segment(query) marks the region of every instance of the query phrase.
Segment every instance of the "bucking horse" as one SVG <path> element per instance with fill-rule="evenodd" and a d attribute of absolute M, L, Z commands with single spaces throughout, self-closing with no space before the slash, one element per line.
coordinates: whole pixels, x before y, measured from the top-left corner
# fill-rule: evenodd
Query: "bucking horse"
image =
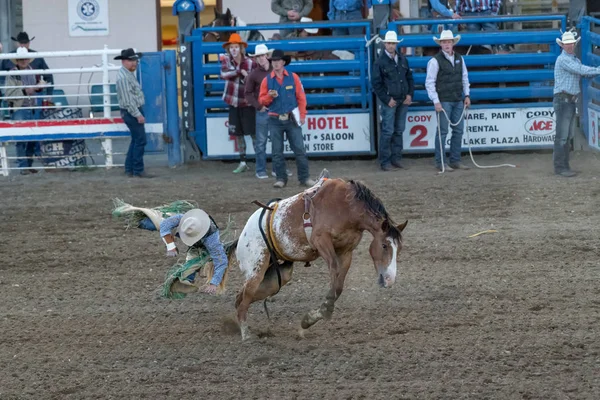
<path fill-rule="evenodd" d="M 267 316 L 266 299 L 276 294 L 291 280 L 294 263 L 301 262 L 307 265 L 321 256 L 329 267 L 330 287 L 320 308 L 308 312 L 301 321 L 301 329 L 307 329 L 321 319 L 331 319 L 335 303 L 342 293 L 346 276 L 351 265 L 353 252 L 361 241 L 364 231 L 369 232 L 373 238 L 369 250 L 377 275 L 379 285 L 384 288 L 390 288 L 396 280 L 397 258 L 402 248 L 402 233 L 409 221 L 396 225 L 377 196 L 362 183 L 353 180 L 329 179 L 325 169 L 318 182 L 311 188 L 292 197 L 263 204 L 255 202 L 260 206 L 248 220 L 239 238 L 236 251 L 239 267 L 245 278 L 244 284 L 236 299 L 237 317 L 243 341 L 252 336 L 247 323 L 247 313 L 251 304 L 264 299 Z"/>

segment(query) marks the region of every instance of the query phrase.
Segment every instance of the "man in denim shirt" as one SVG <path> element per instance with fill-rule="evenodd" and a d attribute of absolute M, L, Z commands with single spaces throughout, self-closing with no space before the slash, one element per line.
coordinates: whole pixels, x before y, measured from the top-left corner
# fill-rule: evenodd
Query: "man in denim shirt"
<path fill-rule="evenodd" d="M 373 66 L 372 87 L 380 103 L 381 121 L 381 126 L 379 138 L 379 158 L 380 166 L 383 171 L 391 171 L 398 168 L 403 168 L 401 162 L 403 146 L 403 133 L 405 126 L 408 107 L 411 103 L 414 92 L 414 83 L 413 76 L 406 57 L 399 53 L 396 49 L 401 40 L 398 40 L 396 32 L 388 31 L 383 42 L 386 48 Z"/>
<path fill-rule="evenodd" d="M 563 50 L 557 59 L 555 65 L 555 82 L 553 104 L 555 112 L 556 130 L 553 157 L 555 174 L 566 177 L 571 177 L 577 174 L 569 168 L 569 141 L 575 116 L 577 98 L 580 92 L 580 86 L 579 81 L 582 76 L 591 77 L 600 75 L 600 67 L 592 67 L 583 65 L 573 52 L 580 38 L 575 39 L 576 33 L 570 32 L 565 32 L 560 39 L 555 39 Z"/>

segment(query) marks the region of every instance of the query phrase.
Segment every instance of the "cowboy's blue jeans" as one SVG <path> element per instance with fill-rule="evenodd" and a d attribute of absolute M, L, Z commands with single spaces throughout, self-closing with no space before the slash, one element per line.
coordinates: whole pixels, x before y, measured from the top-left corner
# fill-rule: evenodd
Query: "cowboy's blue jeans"
<path fill-rule="evenodd" d="M 553 156 L 554 170 L 556 174 L 570 170 L 569 159 L 570 144 L 569 140 L 572 136 L 571 134 L 576 112 L 576 105 L 574 102 L 570 101 L 563 95 L 558 94 L 554 96 L 553 105 L 555 113 L 556 127 Z"/>
<path fill-rule="evenodd" d="M 487 22 L 485 23 L 470 23 L 466 25 L 467 31 L 498 31 L 498 23 L 492 22 Z M 460 15 L 463 17 L 477 17 L 481 18 L 490 17 L 496 17 L 498 14 L 493 14 L 491 10 L 479 12 L 465 12 Z"/>
<path fill-rule="evenodd" d="M 403 142 L 403 132 L 405 128 L 408 106 L 403 104 L 398 104 L 394 107 L 390 107 L 386 104 L 380 101 L 381 123 L 381 133 L 379 139 L 379 161 L 381 167 L 389 166 L 393 163 L 400 163 L 402 158 Z"/>
<path fill-rule="evenodd" d="M 362 10 L 356 10 L 347 12 L 341 11 L 336 10 L 334 14 L 334 21 L 349 21 L 362 20 Z M 351 28 L 333 28 L 332 31 L 333 36 L 356 35 L 364 35 L 364 28 L 360 27 L 353 27 Z"/>
<path fill-rule="evenodd" d="M 36 147 L 37 142 L 28 141 L 30 142 L 16 142 L 16 153 L 19 158 L 17 161 L 17 166 L 20 168 L 28 168 L 32 167 L 33 163 L 33 157 L 35 153 Z M 18 109 L 13 112 L 11 117 L 13 121 L 18 121 L 31 120 L 35 119 L 33 111 L 29 109 Z"/>
<path fill-rule="evenodd" d="M 445 151 L 446 139 L 449 129 L 448 119 L 442 111 L 439 115 L 440 119 L 440 125 L 441 137 L 444 148 L 444 163 L 455 164 L 461 162 L 461 155 L 462 139 L 464 128 L 464 118 L 456 127 L 452 127 L 452 133 L 450 145 L 450 154 L 448 159 Z M 461 117 L 464 108 L 464 104 L 461 100 L 460 102 L 441 102 L 442 107 L 446 112 L 452 123 L 456 123 Z M 435 138 L 435 163 L 437 167 L 441 167 L 441 161 L 440 142 L 436 125 Z"/>
<path fill-rule="evenodd" d="M 269 132 L 269 117 L 267 112 L 256 112 L 256 138 L 254 142 L 255 149 L 256 165 L 256 173 L 258 174 L 262 173 L 266 174 L 266 148 Z"/>
<path fill-rule="evenodd" d="M 146 134 L 144 124 L 140 124 L 135 117 L 125 110 L 121 109 L 122 118 L 129 129 L 131 134 L 131 140 L 125 162 L 125 172 L 129 174 L 140 175 L 144 172 L 144 163 L 143 159 L 146 142 Z"/>
<path fill-rule="evenodd" d="M 287 138 L 290 146 L 296 157 L 297 170 L 299 182 L 303 183 L 309 179 L 309 166 L 303 139 L 302 129 L 291 119 L 284 121 L 279 120 L 278 117 L 269 116 L 269 128 L 272 145 L 272 151 L 273 167 L 276 173 L 277 181 L 282 181 L 286 183 L 288 179 L 284 155 L 284 133 L 287 134 Z"/>

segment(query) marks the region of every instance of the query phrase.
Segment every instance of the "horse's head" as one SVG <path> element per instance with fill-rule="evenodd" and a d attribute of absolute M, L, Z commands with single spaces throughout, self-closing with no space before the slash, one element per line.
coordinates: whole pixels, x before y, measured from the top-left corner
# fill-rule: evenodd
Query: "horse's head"
<path fill-rule="evenodd" d="M 225 13 L 221 13 L 215 8 L 214 12 L 215 14 L 215 19 L 210 23 L 203 27 L 220 27 L 235 26 L 235 17 L 233 17 L 231 12 L 228 7 Z M 232 32 L 205 32 L 203 40 L 206 41 L 227 42 Z"/>
<path fill-rule="evenodd" d="M 381 287 L 388 288 L 395 283 L 397 267 L 397 258 L 402 248 L 402 238 L 401 233 L 405 228 L 408 222 L 407 221 L 395 227 L 389 220 L 384 220 L 381 225 L 381 229 L 373 234 L 374 238 L 370 246 L 369 251 L 374 263 L 375 268 L 378 275 L 378 282 Z"/>

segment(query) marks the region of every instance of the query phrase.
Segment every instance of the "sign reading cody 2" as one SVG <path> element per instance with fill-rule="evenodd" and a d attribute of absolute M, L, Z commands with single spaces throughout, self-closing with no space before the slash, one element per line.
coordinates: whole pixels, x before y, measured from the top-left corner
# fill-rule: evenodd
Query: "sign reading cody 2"
<path fill-rule="evenodd" d="M 554 109 L 547 107 L 540 108 L 510 108 L 488 109 L 470 109 L 466 117 L 468 121 L 468 133 L 470 140 L 470 144 L 473 149 L 495 149 L 526 148 L 545 148 L 553 145 L 556 126 Z M 413 112 L 408 113 L 404 138 L 404 150 L 416 153 L 426 150 L 433 150 L 438 131 L 436 113 L 433 111 Z M 463 135 L 463 148 L 469 145 L 466 130 Z M 446 139 L 449 145 L 451 135 L 451 129 Z"/>
<path fill-rule="evenodd" d="M 371 117 L 369 113 L 353 113 L 351 114 L 336 114 L 308 115 L 302 128 L 304 137 L 304 142 L 307 154 L 326 156 L 341 154 L 369 154 L 371 150 L 371 134 L 370 121 Z M 231 156 L 237 155 L 236 141 L 228 135 L 227 118 L 223 117 L 207 118 L 207 157 Z M 251 140 L 247 139 L 247 154 L 254 154 L 254 150 L 251 144 Z M 286 141 L 284 147 L 284 152 L 288 154 L 294 154 Z M 267 144 L 267 153 L 271 154 L 271 145 L 270 140 Z"/>

